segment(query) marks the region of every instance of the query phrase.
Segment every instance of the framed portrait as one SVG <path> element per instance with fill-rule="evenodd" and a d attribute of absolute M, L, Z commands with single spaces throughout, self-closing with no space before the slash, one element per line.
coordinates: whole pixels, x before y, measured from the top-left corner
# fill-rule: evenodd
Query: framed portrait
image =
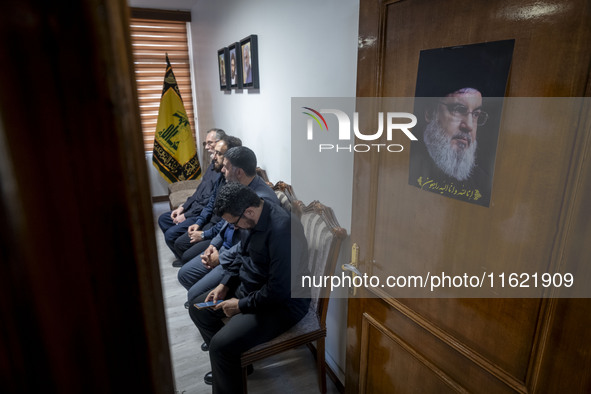
<path fill-rule="evenodd" d="M 415 93 L 415 113 L 418 119 L 416 130 L 418 140 L 411 143 L 409 169 L 409 184 L 443 196 L 486 207 L 490 206 L 502 109 L 512 58 L 515 39 L 422 50 L 419 55 L 419 63 Z"/>
<path fill-rule="evenodd" d="M 240 41 L 240 51 L 242 67 L 242 78 L 243 88 L 247 88 L 258 89 L 260 85 L 259 83 L 258 62 L 258 52 L 257 35 L 250 35 Z"/>
<path fill-rule="evenodd" d="M 229 49 L 226 47 L 218 50 L 218 66 L 219 72 L 220 90 L 230 90 L 229 67 Z"/>
<path fill-rule="evenodd" d="M 234 89 L 243 89 L 242 76 L 242 64 L 240 52 L 240 42 L 235 42 L 228 47 L 229 53 L 229 79 L 230 87 Z"/>

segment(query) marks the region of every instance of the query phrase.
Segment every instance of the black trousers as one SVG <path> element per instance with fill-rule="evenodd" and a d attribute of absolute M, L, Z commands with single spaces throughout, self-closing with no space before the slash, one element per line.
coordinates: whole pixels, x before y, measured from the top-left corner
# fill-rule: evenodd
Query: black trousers
<path fill-rule="evenodd" d="M 271 313 L 251 314 L 245 314 L 241 313 L 234 316 L 225 325 L 222 320 L 225 316 L 222 309 L 217 310 L 211 309 L 203 309 L 199 310 L 192 305 L 197 302 L 202 302 L 208 294 L 203 294 L 190 302 L 189 314 L 205 341 L 209 346 L 209 353 L 212 370 L 214 394 L 231 394 L 242 393 L 242 377 L 240 363 L 240 354 L 256 345 L 267 341 L 277 336 L 287 330 L 297 322 L 295 318 L 289 315 L 285 308 L 280 307 Z"/>
<path fill-rule="evenodd" d="M 191 243 L 191 241 L 187 231 L 185 231 L 182 235 L 178 236 L 174 242 L 173 250 L 175 255 L 179 256 L 183 264 L 198 256 L 206 250 L 212 240 L 207 240 Z M 210 222 L 205 225 L 202 230 L 204 231 L 209 229 L 215 224 Z"/>

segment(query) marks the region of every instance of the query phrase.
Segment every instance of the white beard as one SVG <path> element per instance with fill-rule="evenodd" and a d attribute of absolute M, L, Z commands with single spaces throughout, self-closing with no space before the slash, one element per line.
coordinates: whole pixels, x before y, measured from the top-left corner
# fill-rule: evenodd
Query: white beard
<path fill-rule="evenodd" d="M 457 150 L 453 148 L 452 143 L 453 137 L 449 137 L 438 123 L 437 119 L 434 119 L 426 126 L 423 138 L 429 154 L 437 166 L 446 174 L 460 181 L 468 179 L 475 165 L 475 155 L 477 144 L 476 140 L 472 141 L 470 136 L 460 132 L 458 134 L 469 140 L 469 147 L 464 149 L 458 148 Z"/>

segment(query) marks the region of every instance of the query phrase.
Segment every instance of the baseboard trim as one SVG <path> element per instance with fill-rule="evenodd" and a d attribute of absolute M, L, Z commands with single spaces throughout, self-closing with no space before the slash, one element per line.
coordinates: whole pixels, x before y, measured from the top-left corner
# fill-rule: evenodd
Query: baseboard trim
<path fill-rule="evenodd" d="M 345 391 L 344 385 L 343 384 L 335 373 L 332 369 L 328 364 L 329 363 L 325 363 L 328 377 L 332 380 L 336 387 L 339 392 L 339 393 L 343 394 Z"/>
<path fill-rule="evenodd" d="M 153 203 L 160 202 L 167 202 L 168 200 L 168 196 L 164 195 L 165 196 L 152 196 L 152 201 Z"/>

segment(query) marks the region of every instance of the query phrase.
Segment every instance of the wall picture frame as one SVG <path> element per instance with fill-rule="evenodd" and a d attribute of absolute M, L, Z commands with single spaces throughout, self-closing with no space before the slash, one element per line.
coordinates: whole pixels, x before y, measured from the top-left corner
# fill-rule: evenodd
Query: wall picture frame
<path fill-rule="evenodd" d="M 240 53 L 240 49 L 241 47 L 239 42 L 236 42 L 228 46 L 229 54 L 229 84 L 232 89 L 243 89 L 242 74 L 242 63 Z"/>
<path fill-rule="evenodd" d="M 242 80 L 243 88 L 252 89 L 259 89 L 260 85 L 259 81 L 258 58 L 258 42 L 257 35 L 251 35 L 240 40 L 240 51 L 242 67 Z"/>
<path fill-rule="evenodd" d="M 220 87 L 220 90 L 230 90 L 229 65 L 229 48 L 225 47 L 218 50 L 217 62 L 218 66 Z"/>

